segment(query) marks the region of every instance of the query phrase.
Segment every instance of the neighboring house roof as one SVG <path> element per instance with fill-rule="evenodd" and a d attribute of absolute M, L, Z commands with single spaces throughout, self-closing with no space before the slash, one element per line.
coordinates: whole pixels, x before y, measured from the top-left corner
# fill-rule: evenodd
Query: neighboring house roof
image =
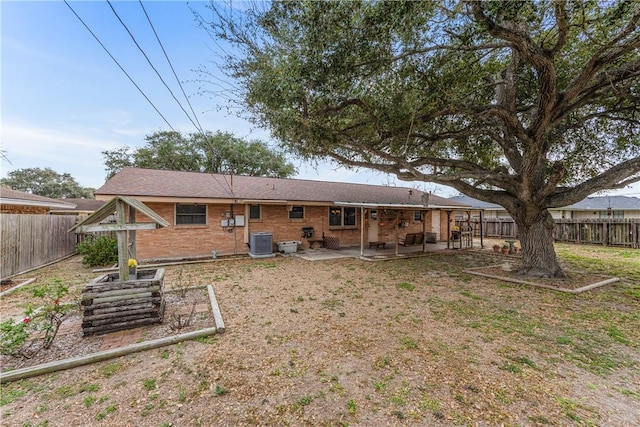
<path fill-rule="evenodd" d="M 96 196 L 112 196 L 121 195 L 141 198 L 150 197 L 202 199 L 227 199 L 236 200 L 240 203 L 257 203 L 314 202 L 390 206 L 422 207 L 422 192 L 411 188 L 292 179 L 202 173 L 131 168 L 127 167 L 120 171 L 95 192 Z M 428 207 L 447 207 L 460 208 L 465 206 L 431 194 Z"/>
<path fill-rule="evenodd" d="M 595 196 L 593 197 L 589 197 L 579 202 L 562 208 L 562 209 L 573 210 L 605 210 L 609 209 L 616 210 L 640 210 L 640 198 L 636 197 L 618 196 Z"/>
<path fill-rule="evenodd" d="M 495 210 L 500 210 L 504 211 L 505 208 L 497 204 L 481 201 L 462 194 L 455 196 L 449 198 L 450 201 L 470 206 L 474 209 Z"/>
<path fill-rule="evenodd" d="M 68 203 L 73 203 L 76 205 L 75 208 L 59 208 L 54 211 L 59 212 L 63 212 L 70 211 L 70 213 L 81 212 L 89 213 L 97 210 L 102 207 L 106 202 L 102 200 L 91 199 L 77 198 L 68 198 L 59 200 Z"/>
<path fill-rule="evenodd" d="M 75 208 L 76 204 L 55 199 L 14 190 L 5 186 L 0 186 L 0 204 L 5 205 L 36 206 L 40 207 L 57 208 L 71 209 Z"/>

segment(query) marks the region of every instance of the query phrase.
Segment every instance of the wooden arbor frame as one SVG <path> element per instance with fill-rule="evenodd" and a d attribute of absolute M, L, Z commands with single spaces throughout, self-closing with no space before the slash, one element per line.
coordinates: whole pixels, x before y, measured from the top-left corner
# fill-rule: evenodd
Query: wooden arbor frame
<path fill-rule="evenodd" d="M 136 258 L 136 230 L 150 230 L 170 226 L 168 222 L 154 211 L 135 198 L 124 196 L 116 196 L 88 217 L 69 230 L 80 233 L 115 231 L 118 243 L 118 255 L 119 277 L 120 281 L 129 280 L 128 258 Z M 135 222 L 135 216 L 136 210 L 152 220 L 150 222 Z M 100 222 L 111 216 L 115 213 L 116 223 L 102 223 Z M 127 210 L 129 214 L 127 221 Z"/>

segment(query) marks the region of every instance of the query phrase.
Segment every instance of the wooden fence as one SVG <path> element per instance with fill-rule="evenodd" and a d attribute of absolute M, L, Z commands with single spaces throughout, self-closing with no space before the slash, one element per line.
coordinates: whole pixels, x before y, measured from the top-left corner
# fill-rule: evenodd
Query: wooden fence
<path fill-rule="evenodd" d="M 599 219 L 587 220 L 555 219 L 554 239 L 559 242 L 564 242 L 584 244 L 593 244 L 609 246 L 624 246 L 634 248 L 640 248 L 640 218 L 631 218 L 627 219 Z M 518 234 L 517 226 L 512 219 L 483 219 L 483 236 L 491 238 L 517 238 Z M 472 222 L 475 237 L 480 237 L 479 223 Z"/>
<path fill-rule="evenodd" d="M 76 234 L 67 231 L 74 226 L 76 221 L 76 216 L 70 215 L 3 214 L 0 217 L 0 278 L 6 278 L 17 274 L 63 258 L 76 252 Z"/>
<path fill-rule="evenodd" d="M 606 246 L 626 246 L 634 248 L 640 248 L 640 219 L 618 219 L 576 220 L 560 219 L 555 221 L 554 238 L 558 241 L 591 244 L 602 244 Z"/>

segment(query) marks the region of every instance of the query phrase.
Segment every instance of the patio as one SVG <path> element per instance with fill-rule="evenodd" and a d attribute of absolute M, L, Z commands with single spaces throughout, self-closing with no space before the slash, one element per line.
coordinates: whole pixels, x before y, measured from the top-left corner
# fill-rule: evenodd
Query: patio
<path fill-rule="evenodd" d="M 376 249 L 365 246 L 361 256 L 361 250 L 360 246 L 344 247 L 338 250 L 333 250 L 324 248 L 304 249 L 290 255 L 311 261 L 316 261 L 341 258 L 359 258 L 370 261 L 383 260 L 420 256 L 425 254 L 439 252 L 447 250 L 447 242 L 439 242 L 426 244 L 424 252 L 422 245 L 408 246 L 398 246 L 398 254 L 396 255 L 394 244 L 390 243 L 386 244 L 386 248 L 380 248 Z"/>

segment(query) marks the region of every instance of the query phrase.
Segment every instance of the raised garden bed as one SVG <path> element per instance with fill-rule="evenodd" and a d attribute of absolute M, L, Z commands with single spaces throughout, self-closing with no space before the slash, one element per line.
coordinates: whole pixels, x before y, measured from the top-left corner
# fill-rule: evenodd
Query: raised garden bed
<path fill-rule="evenodd" d="M 83 311 L 82 329 L 85 336 L 100 334 L 138 327 L 144 325 L 162 322 L 165 307 L 164 294 L 164 281 L 165 269 L 139 270 L 136 280 L 119 281 L 119 273 L 110 273 L 97 277 L 83 288 L 81 304 Z"/>

